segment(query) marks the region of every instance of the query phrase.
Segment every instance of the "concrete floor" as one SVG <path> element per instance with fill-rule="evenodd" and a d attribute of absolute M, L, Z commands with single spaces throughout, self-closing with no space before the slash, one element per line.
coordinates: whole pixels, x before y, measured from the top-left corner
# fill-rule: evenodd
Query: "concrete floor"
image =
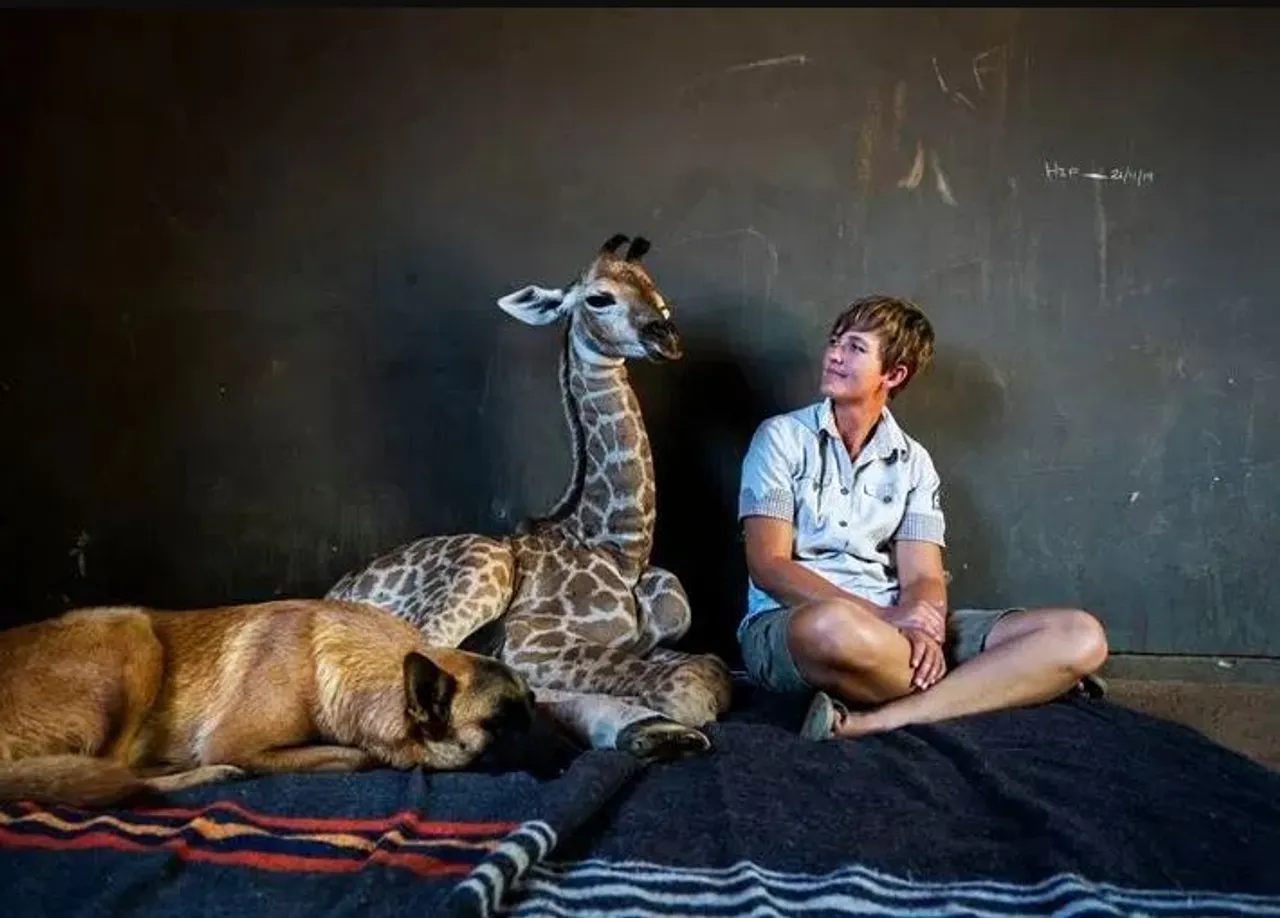
<path fill-rule="evenodd" d="M 1280 660 L 1236 660 L 1215 658 L 1129 657 L 1119 656 L 1111 659 L 1101 672 L 1108 684 L 1110 700 L 1145 713 L 1190 726 L 1216 742 L 1237 751 L 1270 768 L 1280 770 Z"/>

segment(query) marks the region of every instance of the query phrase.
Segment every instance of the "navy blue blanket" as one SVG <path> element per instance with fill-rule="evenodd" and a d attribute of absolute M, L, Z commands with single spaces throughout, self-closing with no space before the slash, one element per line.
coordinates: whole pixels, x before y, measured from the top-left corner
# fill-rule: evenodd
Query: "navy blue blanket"
<path fill-rule="evenodd" d="M 1033 709 L 980 716 L 853 741 L 805 742 L 794 735 L 805 700 L 762 695 L 740 684 L 734 713 L 712 728 L 715 755 L 646 769 L 620 753 L 585 752 L 561 776 L 543 780 L 529 773 L 424 775 L 382 771 L 352 775 L 281 776 L 189 790 L 168 807 L 101 812 L 23 805 L 0 806 L 0 883 L 6 915 L 312 915 L 657 914 L 1093 914 L 1280 915 L 1280 777 L 1190 730 L 1101 701 L 1074 698 Z"/>

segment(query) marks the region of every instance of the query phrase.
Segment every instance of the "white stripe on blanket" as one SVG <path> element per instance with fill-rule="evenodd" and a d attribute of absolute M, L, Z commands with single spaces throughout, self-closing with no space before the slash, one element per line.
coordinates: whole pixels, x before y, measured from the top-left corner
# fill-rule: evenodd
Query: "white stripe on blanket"
<path fill-rule="evenodd" d="M 819 875 L 777 872 L 746 862 L 719 869 L 679 868 L 644 862 L 591 860 L 575 863 L 533 864 L 499 912 L 518 915 L 603 915 L 642 918 L 653 915 L 743 916 L 837 914 L 928 916 L 956 915 L 1001 916 L 1051 913 L 1062 916 L 1099 915 L 1280 915 L 1280 897 L 1177 889 L 1139 889 L 1094 882 L 1075 874 L 1060 874 L 1030 885 L 984 880 L 940 882 L 902 878 L 859 866 Z"/>

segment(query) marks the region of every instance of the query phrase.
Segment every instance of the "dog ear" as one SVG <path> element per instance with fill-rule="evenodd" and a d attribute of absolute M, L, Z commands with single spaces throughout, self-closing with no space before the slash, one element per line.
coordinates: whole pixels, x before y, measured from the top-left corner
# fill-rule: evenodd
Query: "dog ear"
<path fill-rule="evenodd" d="M 450 707 L 457 684 L 454 678 L 421 653 L 412 650 L 404 659 L 404 677 L 406 696 L 406 710 L 411 719 L 421 725 L 429 738 L 436 739 L 443 737 L 448 733 L 450 722 Z"/>

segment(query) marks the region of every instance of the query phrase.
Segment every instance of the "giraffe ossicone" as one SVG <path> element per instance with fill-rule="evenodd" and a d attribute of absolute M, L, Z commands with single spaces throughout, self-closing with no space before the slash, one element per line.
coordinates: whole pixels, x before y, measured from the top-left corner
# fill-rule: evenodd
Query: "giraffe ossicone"
<path fill-rule="evenodd" d="M 662 362 L 681 359 L 683 348 L 671 307 L 642 263 L 650 242 L 618 234 L 608 239 L 576 280 L 563 290 L 530 284 L 498 299 L 502 311 L 531 326 L 564 325 L 559 367 L 561 396 L 571 440 L 572 470 L 564 491 L 549 512 L 500 539 L 473 533 L 426 536 L 393 549 L 343 577 L 328 591 L 328 597 L 369 602 L 412 621 L 435 643 L 490 652 L 526 677 L 542 707 L 592 747 L 622 749 L 647 760 L 673 759 L 710 749 L 704 727 L 729 708 L 732 680 L 723 660 L 712 654 L 688 654 L 671 648 L 691 626 L 690 602 L 676 574 L 650 564 L 656 518 L 656 490 L 652 454 L 640 407 L 625 366 L 629 358 Z"/>

